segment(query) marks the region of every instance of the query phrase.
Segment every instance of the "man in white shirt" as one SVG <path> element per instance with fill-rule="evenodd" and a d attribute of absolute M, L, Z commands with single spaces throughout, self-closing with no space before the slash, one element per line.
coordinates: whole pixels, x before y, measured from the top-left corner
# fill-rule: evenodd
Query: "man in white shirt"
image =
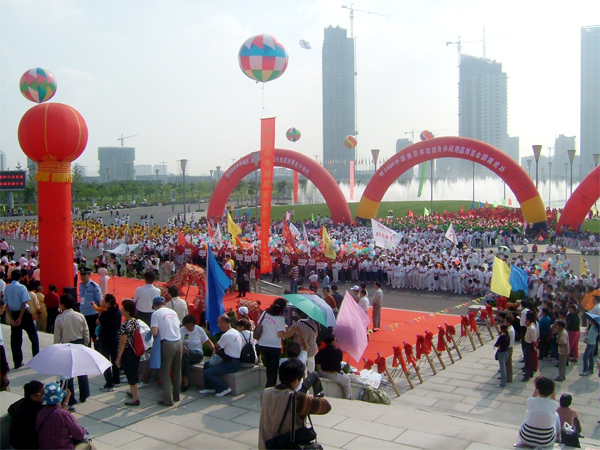
<path fill-rule="evenodd" d="M 152 284 L 155 280 L 155 273 L 152 271 L 146 271 L 144 275 L 145 285 L 138 287 L 135 292 L 133 300 L 136 305 L 137 311 L 137 318 L 145 322 L 149 326 L 151 326 L 151 317 L 153 313 L 153 299 L 161 295 L 160 290 Z"/>
<path fill-rule="evenodd" d="M 151 317 L 151 332 L 154 337 L 159 335 L 161 342 L 160 346 L 161 350 L 161 364 L 159 370 L 159 376 L 162 382 L 164 398 L 160 400 L 156 403 L 163 406 L 173 406 L 173 403 L 180 400 L 181 371 L 182 351 L 180 325 L 180 321 L 175 311 L 165 307 L 165 298 L 158 296 L 154 298 L 152 303 L 155 310 Z M 173 379 L 171 383 L 170 372 L 172 372 Z"/>
<path fill-rule="evenodd" d="M 171 297 L 171 300 L 166 304 L 167 308 L 173 309 L 177 314 L 181 324 L 183 319 L 188 313 L 188 306 L 187 302 L 179 297 L 179 289 L 176 285 L 171 285 L 168 289 L 168 293 Z"/>
<path fill-rule="evenodd" d="M 221 315 L 218 319 L 218 325 L 223 334 L 215 346 L 215 353 L 222 358 L 223 362 L 217 365 L 211 365 L 209 361 L 204 364 L 204 389 L 199 391 L 200 394 L 214 394 L 218 397 L 222 397 L 231 393 L 231 389 L 221 378 L 222 375 L 235 372 L 239 369 L 240 363 L 240 357 L 243 345 L 243 342 L 239 332 L 231 327 L 230 318 L 226 315 Z"/>

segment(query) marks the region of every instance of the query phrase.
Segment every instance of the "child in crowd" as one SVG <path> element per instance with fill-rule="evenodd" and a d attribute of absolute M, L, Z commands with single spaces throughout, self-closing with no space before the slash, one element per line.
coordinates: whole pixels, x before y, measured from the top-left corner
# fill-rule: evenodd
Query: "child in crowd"
<path fill-rule="evenodd" d="M 579 419 L 579 414 L 574 409 L 570 408 L 572 401 L 572 396 L 569 394 L 562 394 L 559 401 L 560 405 L 557 410 L 560 420 L 561 428 L 566 423 L 570 425 L 576 432 L 575 435 L 581 438 L 583 438 L 581 425 Z M 574 441 L 573 435 L 567 436 L 563 427 L 561 436 L 561 442 L 571 446 L 579 447 L 579 443 L 577 438 L 577 446 Z"/>

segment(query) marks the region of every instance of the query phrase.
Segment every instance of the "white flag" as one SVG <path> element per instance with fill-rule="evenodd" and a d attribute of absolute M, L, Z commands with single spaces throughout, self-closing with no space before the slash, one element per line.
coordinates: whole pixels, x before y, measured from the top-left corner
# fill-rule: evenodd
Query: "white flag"
<path fill-rule="evenodd" d="M 223 246 L 223 237 L 220 229 L 220 225 L 218 223 L 212 239 L 214 247 L 215 246 L 219 251 Z"/>
<path fill-rule="evenodd" d="M 290 222 L 289 224 L 289 228 L 291 232 L 294 237 L 295 238 L 300 236 L 300 232 L 294 224 Z"/>
<path fill-rule="evenodd" d="M 309 253 L 310 248 L 310 244 L 308 238 L 307 232 L 305 226 L 304 222 L 303 224 L 303 237 L 306 248 L 305 252 L 308 253 Z"/>
<path fill-rule="evenodd" d="M 457 239 L 456 234 L 453 228 L 453 224 L 451 223 L 448 229 L 445 234 L 445 237 L 451 241 L 455 245 L 459 244 Z"/>
<path fill-rule="evenodd" d="M 376 246 L 385 248 L 390 247 L 395 247 L 401 239 L 401 235 L 397 232 L 381 224 L 377 220 L 371 219 L 373 238 Z"/>

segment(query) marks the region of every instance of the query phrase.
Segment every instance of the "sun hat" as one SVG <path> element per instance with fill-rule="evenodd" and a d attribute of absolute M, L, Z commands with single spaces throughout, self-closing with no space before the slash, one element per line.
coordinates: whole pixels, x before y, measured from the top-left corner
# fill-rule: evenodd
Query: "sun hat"
<path fill-rule="evenodd" d="M 64 398 L 66 394 L 66 391 L 62 389 L 59 384 L 55 382 L 52 382 L 45 385 L 42 402 L 43 405 L 55 405 L 61 403 Z"/>

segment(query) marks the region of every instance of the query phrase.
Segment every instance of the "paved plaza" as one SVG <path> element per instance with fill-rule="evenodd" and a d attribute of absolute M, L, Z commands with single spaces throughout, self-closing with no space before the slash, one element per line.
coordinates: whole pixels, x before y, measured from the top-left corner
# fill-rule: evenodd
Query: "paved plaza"
<path fill-rule="evenodd" d="M 503 390 L 497 388 L 497 363 L 494 359 L 493 343 L 484 327 L 482 334 L 485 345 L 475 351 L 462 344 L 463 358 L 452 365 L 445 355 L 446 368 L 433 377 L 430 367 L 421 366 L 424 377 L 423 385 L 414 378 L 415 390 L 410 390 L 405 379 L 397 378 L 402 395 L 396 398 L 391 388 L 386 389 L 393 401 L 391 406 L 331 398 L 332 410 L 328 415 L 313 417 L 320 443 L 327 449 L 460 449 L 479 450 L 512 448 L 526 409 L 525 400 L 533 391 L 533 381 L 520 382 L 521 375 L 515 372 L 515 381 Z M 98 449 L 163 449 L 178 448 L 211 449 L 241 449 L 257 447 L 260 408 L 259 397 L 261 389 L 255 389 L 242 395 L 219 398 L 199 395 L 194 388 L 182 394 L 182 401 L 169 408 L 156 405 L 161 393 L 154 380 L 149 388 L 140 391 L 142 405 L 137 408 L 124 407 L 126 385 L 109 394 L 98 391 L 104 382 L 102 377 L 90 378 L 92 396 L 83 404 L 78 404 L 75 416 L 90 433 Z M 558 395 L 567 392 L 574 396 L 573 407 L 581 414 L 584 436 L 582 447 L 600 448 L 599 380 L 597 376 L 579 377 L 577 367 L 572 363 L 567 369 L 567 380 L 557 386 Z M 36 374 L 27 367 L 11 372 L 11 392 L 0 394 L 2 412 L 22 395 L 22 386 L 30 380 L 53 381 L 53 377 Z M 558 371 L 550 362 L 541 361 L 540 373 L 553 379 Z M 10 361 L 9 326 L 1 325 Z M 41 348 L 52 344 L 51 335 L 40 333 Z M 30 344 L 25 336 L 23 348 L 26 362 L 30 357 Z M 515 362 L 520 356 L 520 349 L 515 348 Z"/>

